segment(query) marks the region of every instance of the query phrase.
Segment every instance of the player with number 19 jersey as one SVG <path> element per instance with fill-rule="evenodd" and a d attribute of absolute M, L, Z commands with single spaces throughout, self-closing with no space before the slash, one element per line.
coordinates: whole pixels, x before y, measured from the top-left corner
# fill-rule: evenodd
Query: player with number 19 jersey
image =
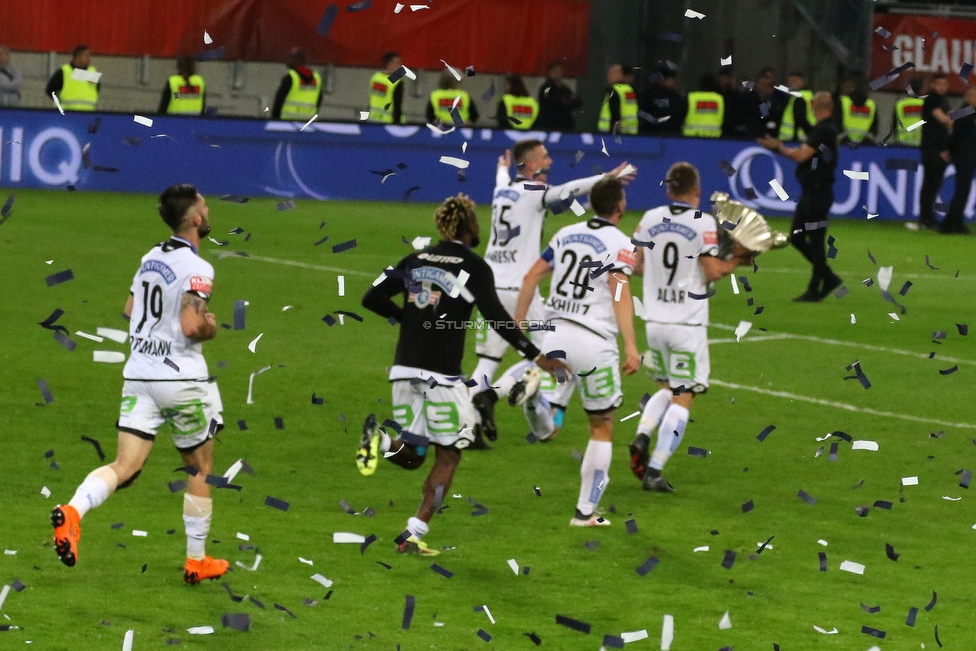
<path fill-rule="evenodd" d="M 645 317 L 648 322 L 667 324 L 708 325 L 709 308 L 707 299 L 708 281 L 697 259 L 703 255 L 715 256 L 718 252 L 717 223 L 711 214 L 694 210 L 690 205 L 678 202 L 646 211 L 634 235 L 634 239 L 641 242 L 653 242 L 653 248 L 643 248 L 644 262 L 643 284 Z"/>
<path fill-rule="evenodd" d="M 134 299 L 129 331 L 131 342 L 131 354 L 124 368 L 123 377 L 127 380 L 155 381 L 162 380 L 206 380 L 209 374 L 202 350 L 202 342 L 193 342 L 184 335 L 181 324 L 182 297 L 186 292 L 208 301 L 212 290 L 214 271 L 212 265 L 200 257 L 189 242 L 175 235 L 169 241 L 159 244 L 143 257 L 130 289 Z"/>

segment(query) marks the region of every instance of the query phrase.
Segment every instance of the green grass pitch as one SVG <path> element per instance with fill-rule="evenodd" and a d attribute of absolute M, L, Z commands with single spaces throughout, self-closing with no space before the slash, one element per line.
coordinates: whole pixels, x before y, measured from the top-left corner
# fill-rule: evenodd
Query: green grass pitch
<path fill-rule="evenodd" d="M 575 398 L 558 441 L 529 446 L 520 412 L 499 407 L 500 438 L 493 452 L 466 452 L 442 514 L 433 519 L 429 544 L 449 548 L 433 561 L 454 574 L 450 579 L 431 570 L 431 561 L 395 555 L 393 541 L 415 509 L 426 468 L 412 473 L 383 462 L 374 477 L 361 477 L 352 463 L 362 421 L 369 411 L 390 418 L 387 374 L 398 330 L 360 307 L 361 296 L 381 270 L 412 250 L 400 239 L 434 235 L 431 205 L 299 201 L 295 209 L 279 213 L 271 199 L 233 205 L 210 197 L 213 236 L 228 246 L 203 245 L 203 254 L 217 269 L 212 311 L 231 324 L 234 300 L 249 300 L 244 331 L 222 329 L 204 350 L 224 397 L 226 427 L 216 448 L 217 472 L 244 457 L 256 474 L 237 476 L 242 491 L 217 490 L 209 553 L 259 569 L 235 569 L 225 579 L 239 604 L 215 581 L 192 588 L 181 583 L 184 548 L 180 493 L 167 489 L 181 463 L 169 440 L 160 440 L 140 479 L 84 519 L 79 564 L 69 570 L 56 560 L 47 515 L 100 462 L 83 436 L 97 438 L 112 459 L 122 366 L 92 362 L 92 350 L 126 350 L 112 341 L 96 344 L 73 333 L 127 327 L 120 315 L 139 256 L 168 235 L 149 196 L 21 191 L 0 235 L 3 294 L 0 531 L 0 555 L 0 584 L 24 583 L 5 597 L 0 619 L 0 648 L 116 650 L 132 628 L 135 651 L 166 648 L 174 640 L 187 649 L 531 649 L 533 632 L 547 649 L 596 650 L 607 635 L 646 630 L 648 637 L 626 648 L 659 650 L 663 616 L 675 617 L 674 651 L 734 649 L 902 649 L 937 648 L 935 626 L 946 650 L 976 647 L 971 588 L 976 513 L 956 471 L 974 467 L 973 373 L 976 355 L 956 324 L 973 325 L 975 263 L 971 239 L 908 232 L 898 223 L 838 221 L 831 228 L 848 296 L 812 305 L 790 301 L 805 288 L 809 266 L 791 249 L 760 256 L 758 272 L 743 270 L 753 291 L 734 294 L 727 278 L 712 301 L 712 389 L 695 403 L 685 442 L 665 470 L 677 494 L 646 494 L 628 471 L 626 449 L 637 420 L 618 423 L 611 481 L 603 501 L 614 526 L 596 531 L 568 528 L 579 485 L 576 451 L 586 448 L 585 417 Z M 644 371 L 624 380 L 623 419 L 654 386 Z M 863 280 L 877 276 L 878 265 L 895 267 L 890 292 L 908 308 L 904 315 Z M 70 353 L 37 324 L 58 308 L 77 348 Z M 369 549 L 332 543 L 334 531 L 377 535 Z M 880 444 L 877 452 L 857 450 L 840 438 L 816 439 L 837 430 Z M 220 626 L 226 613 L 250 614 L 249 633 Z M 365 317 L 329 327 L 321 318 L 340 309 Z M 555 623 L 557 614 L 591 624 L 589 635 Z M 254 381 L 254 405 L 245 404 L 249 375 L 268 364 L 273 367 Z M 401 628 L 406 594 L 417 600 L 409 631 Z M 865 390 L 846 368 L 856 359 L 873 386 Z M 67 268 L 75 279 L 49 288 L 44 278 Z M 754 325 L 740 344 L 730 330 L 742 319 Z M 267 495 L 290 502 L 287 513 L 264 506 Z M 866 565 L 863 576 L 839 570 L 846 560 Z M 46 406 L 36 381 L 46 379 L 55 400 Z M 661 561 L 646 577 L 635 572 L 650 556 Z M 564 214 L 547 223 L 547 237 L 573 217 Z M 317 572 L 334 581 L 330 592 L 309 578 Z M 469 497 L 488 507 L 488 514 L 473 517 Z M 353 239 L 357 247 L 335 254 L 330 246 Z M 210 625 L 214 635 L 189 635 L 187 628 Z M 371 507 L 373 517 L 344 513 L 340 499 L 360 513 Z M 640 216 L 630 212 L 621 227 L 630 233 Z M 689 444 L 710 451 L 706 458 L 687 454 Z M 247 251 L 251 257 L 217 257 L 221 251 Z M 464 369 L 475 366 L 471 335 Z M 886 632 L 885 640 L 861 632 L 864 626 Z M 727 610 L 733 627 L 721 631 L 718 623 Z M 761 443 L 755 437 L 770 424 L 777 428 Z M 722 565 L 729 549 L 737 554 L 730 570 Z M 919 609 L 914 627 L 905 623 L 912 607 Z M 337 296 L 339 274 L 345 276 L 345 297 Z M 531 571 L 515 576 L 507 560 Z M 813 505 L 798 498 L 800 489 L 817 499 Z M 633 518 L 639 531 L 630 535 L 624 522 Z M 918 486 L 901 486 L 907 476 L 918 476 Z M 254 354 L 246 345 L 263 332 Z M 886 543 L 901 557 L 889 561 Z M 489 210 L 479 205 L 484 230 Z"/>

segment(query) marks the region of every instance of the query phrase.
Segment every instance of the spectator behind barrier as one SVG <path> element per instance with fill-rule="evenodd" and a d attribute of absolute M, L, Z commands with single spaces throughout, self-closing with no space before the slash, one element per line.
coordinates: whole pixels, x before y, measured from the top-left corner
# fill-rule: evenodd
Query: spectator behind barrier
<path fill-rule="evenodd" d="M 716 78 L 710 74 L 706 74 L 701 78 L 698 90 L 688 94 L 687 102 L 688 106 L 682 132 L 685 137 L 696 137 L 717 138 L 721 137 L 724 119 L 725 103 Z"/>
<path fill-rule="evenodd" d="M 403 78 L 391 83 L 388 77 L 401 67 L 402 60 L 398 53 L 390 51 L 383 55 L 383 70 L 375 72 L 370 81 L 369 95 L 370 121 L 389 124 L 402 124 L 403 86 Z"/>
<path fill-rule="evenodd" d="M 57 95 L 61 106 L 65 111 L 92 111 L 96 109 L 100 88 L 100 82 L 94 82 L 84 78 L 77 78 L 76 70 L 85 71 L 91 73 L 97 72 L 95 67 L 91 66 L 91 52 L 87 45 L 79 45 L 74 48 L 70 62 L 60 67 L 48 81 L 45 92 L 50 97 L 52 93 Z"/>
<path fill-rule="evenodd" d="M 20 71 L 10 63 L 10 49 L 6 46 L 0 45 L 0 107 L 15 107 L 20 104 L 21 98 L 22 75 Z"/>
<path fill-rule="evenodd" d="M 321 99 L 322 91 L 321 76 L 306 66 L 307 59 L 304 50 L 296 47 L 291 50 L 286 59 L 288 73 L 283 77 L 275 96 L 271 112 L 272 119 L 307 121 L 317 114 Z"/>
<path fill-rule="evenodd" d="M 607 83 L 598 121 L 598 131 L 625 134 L 638 134 L 638 108 L 635 91 L 632 86 L 625 81 L 623 66 L 619 64 L 613 64 L 607 70 Z"/>
<path fill-rule="evenodd" d="M 427 121 L 431 123 L 438 122 L 446 127 L 457 126 L 470 126 L 476 123 L 479 117 L 479 113 L 476 106 L 467 91 L 460 89 L 460 84 L 448 70 L 443 70 L 440 76 L 438 89 L 432 92 L 426 110 Z M 455 100 L 460 97 L 455 108 L 462 124 L 456 125 L 451 111 L 455 104 Z"/>
<path fill-rule="evenodd" d="M 778 134 L 779 126 L 789 95 L 775 90 L 776 83 L 773 68 L 765 67 L 760 72 L 750 91 L 746 92 L 743 103 L 743 117 L 745 136 L 750 137 L 758 137 Z"/>
<path fill-rule="evenodd" d="M 532 128 L 538 116 L 539 110 L 538 102 L 529 94 L 521 77 L 517 75 L 509 75 L 505 81 L 505 92 L 497 106 L 496 117 L 498 128 L 505 129 L 512 128 L 520 130 L 527 130 Z"/>
<path fill-rule="evenodd" d="M 177 59 L 177 74 L 170 77 L 163 89 L 158 111 L 160 114 L 201 116 L 205 109 L 205 85 L 203 77 L 196 73 L 196 59 L 192 56 L 182 56 Z"/>
<path fill-rule="evenodd" d="M 811 103 L 813 92 L 805 88 L 805 81 L 801 72 L 793 72 L 788 76 L 787 85 L 791 92 L 780 122 L 778 139 L 785 142 L 795 141 L 806 142 L 808 133 L 816 123 Z M 800 93 L 799 97 L 791 93 Z"/>
<path fill-rule="evenodd" d="M 896 102 L 893 113 L 893 123 L 896 129 L 896 137 L 898 144 L 909 147 L 920 147 L 922 138 L 922 128 L 914 128 L 910 132 L 907 128 L 919 122 L 922 118 L 924 99 L 918 96 L 922 94 L 923 81 L 922 77 L 916 77 L 911 80 L 909 85 L 914 95 L 902 98 Z"/>
<path fill-rule="evenodd" d="M 725 111 L 722 128 L 722 138 L 735 138 L 742 137 L 741 118 L 741 107 L 742 99 L 741 86 L 737 83 L 731 68 L 727 66 L 720 69 L 717 76 L 719 90 L 724 100 Z"/>
<path fill-rule="evenodd" d="M 563 82 L 563 65 L 557 61 L 549 63 L 547 70 L 547 78 L 538 91 L 539 113 L 534 128 L 549 131 L 570 132 L 575 131 L 575 125 L 573 111 L 582 107 L 583 102 L 581 98 Z"/>
<path fill-rule="evenodd" d="M 840 99 L 839 124 L 842 142 L 858 144 L 865 143 L 875 143 L 877 136 L 877 109 L 875 101 L 869 98 L 867 81 L 863 77 L 859 76 L 846 80 L 842 86 L 842 93 Z"/>
<path fill-rule="evenodd" d="M 640 131 L 648 135 L 673 136 L 680 134 L 687 110 L 687 103 L 685 98 L 676 88 L 677 81 L 675 69 L 666 64 L 649 77 L 650 84 L 648 88 L 641 96 Z"/>

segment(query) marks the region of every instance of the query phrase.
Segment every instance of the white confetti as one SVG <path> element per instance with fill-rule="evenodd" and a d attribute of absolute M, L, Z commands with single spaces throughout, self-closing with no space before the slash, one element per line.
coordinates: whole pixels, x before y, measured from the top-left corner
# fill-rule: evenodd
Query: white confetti
<path fill-rule="evenodd" d="M 272 368 L 269 364 L 261 369 L 251 374 L 250 374 L 246 404 L 253 404 L 253 389 L 254 379 L 259 375 L 271 369 Z"/>
<path fill-rule="evenodd" d="M 340 544 L 344 544 L 348 543 L 353 544 L 361 544 L 365 542 L 366 538 L 359 534 L 343 532 L 335 532 L 333 535 L 333 543 Z"/>
<path fill-rule="evenodd" d="M 747 321 L 740 321 L 736 328 L 734 333 L 736 337 L 737 342 L 741 341 L 741 338 L 745 336 L 750 330 L 752 326 L 752 323 Z"/>
<path fill-rule="evenodd" d="M 710 551 L 710 547 L 707 545 L 703 546 L 701 546 L 694 548 L 693 552 L 697 553 L 700 552 L 706 552 Z"/>
<path fill-rule="evenodd" d="M 644 307 L 640 300 L 637 296 L 632 295 L 632 298 L 634 306 L 634 312 L 636 317 L 647 320 L 646 319 Z"/>
<path fill-rule="evenodd" d="M 732 625 L 728 611 L 726 611 L 722 617 L 718 625 L 720 630 L 726 630 L 732 628 Z"/>
<path fill-rule="evenodd" d="M 844 175 L 853 180 L 861 180 L 865 181 L 869 180 L 869 173 L 864 171 L 843 170 Z"/>
<path fill-rule="evenodd" d="M 90 71 L 86 69 L 74 68 L 70 77 L 74 80 L 94 83 L 98 84 L 103 73 L 95 71 Z"/>
<path fill-rule="evenodd" d="M 153 119 L 138 115 L 134 115 L 133 120 L 137 123 L 143 125 L 147 127 L 151 127 L 153 123 Z"/>
<path fill-rule="evenodd" d="M 386 279 L 387 275 L 386 271 L 392 271 L 393 267 L 388 265 L 387 269 L 383 272 L 373 281 L 372 286 L 375 287 L 382 283 Z M 416 248 L 416 238 L 414 241 L 414 248 Z"/>
<path fill-rule="evenodd" d="M 761 541 L 756 543 L 757 548 L 758 547 L 763 547 L 761 548 L 771 550 L 773 549 L 773 545 L 764 541 Z"/>
<path fill-rule="evenodd" d="M 300 131 L 303 131 L 318 118 L 318 114 L 316 112 L 300 129 Z"/>
<path fill-rule="evenodd" d="M 134 630 L 131 629 L 126 631 L 123 642 L 122 651 L 132 651 L 133 646 Z"/>
<path fill-rule="evenodd" d="M 54 260 L 53 259 L 51 260 L 45 261 L 45 264 L 50 265 L 52 265 Z"/>
<path fill-rule="evenodd" d="M 64 115 L 64 111 L 56 94 L 56 93 L 52 92 L 51 94 L 56 107 L 62 116 Z"/>
<path fill-rule="evenodd" d="M 282 308 L 282 310 L 283 312 L 293 308 L 295 306 L 287 305 Z"/>
<path fill-rule="evenodd" d="M 817 437 L 816 440 L 817 442 L 821 442 L 826 440 L 832 436 L 832 433 L 829 433 L 822 437 Z"/>
<path fill-rule="evenodd" d="M 320 574 L 316 573 L 310 577 L 310 578 L 323 586 L 323 587 L 328 588 L 332 586 L 333 582 L 329 579 Z"/>
<path fill-rule="evenodd" d="M 509 566 L 512 570 L 517 577 L 519 573 L 519 566 L 515 559 L 509 559 L 507 562 Z"/>
<path fill-rule="evenodd" d="M 661 641 L 661 651 L 669 651 L 674 637 L 674 620 L 673 615 L 665 614 L 663 618 Z"/>
<path fill-rule="evenodd" d="M 342 298 L 345 294 L 345 281 L 343 275 L 338 275 L 338 295 Z"/>
<path fill-rule="evenodd" d="M 959 501 L 963 498 L 957 497 L 943 496 L 944 501 L 945 500 L 952 501 Z"/>
<path fill-rule="evenodd" d="M 403 8 L 404 6 L 403 4 L 399 3 L 397 3 L 395 7 L 394 12 L 395 14 L 399 14 Z"/>
<path fill-rule="evenodd" d="M 828 542 L 827 541 L 823 539 L 819 539 L 817 542 L 823 546 L 828 546 Z"/>
<path fill-rule="evenodd" d="M 909 477 L 903 477 L 901 481 L 902 485 L 903 486 L 919 485 L 919 480 L 918 476 L 911 476 Z"/>
<path fill-rule="evenodd" d="M 900 317 L 895 313 L 893 312 L 889 312 L 888 315 L 890 317 L 894 320 L 896 321 L 900 321 Z"/>
<path fill-rule="evenodd" d="M 788 194 L 778 181 L 778 180 L 774 178 L 769 181 L 769 185 L 777 195 L 781 201 L 789 201 L 789 196 Z"/>
<path fill-rule="evenodd" d="M 637 168 L 631 164 L 629 164 L 615 176 L 619 177 L 618 178 L 626 176 L 631 174 L 637 171 Z"/>
<path fill-rule="evenodd" d="M 246 534 L 239 532 L 236 533 L 236 538 L 244 541 L 248 541 L 250 540 L 250 536 Z"/>
<path fill-rule="evenodd" d="M 255 560 L 252 566 L 249 567 L 240 561 L 236 561 L 236 565 L 241 568 L 250 571 L 257 571 L 260 565 L 263 558 L 261 554 L 256 554 Z"/>
<path fill-rule="evenodd" d="M 132 530 L 132 536 L 137 537 L 146 537 L 148 536 L 148 532 L 141 530 Z"/>
<path fill-rule="evenodd" d="M 695 19 L 705 19 L 705 14 L 695 11 L 691 9 L 687 9 L 683 17 Z"/>
<path fill-rule="evenodd" d="M 468 143 L 467 141 L 463 141 L 461 149 L 462 149 L 462 153 L 466 153 L 466 150 Z"/>
<path fill-rule="evenodd" d="M 45 486 L 42 486 L 41 493 L 45 498 L 49 498 L 51 494 L 51 492 L 49 488 Z"/>
<path fill-rule="evenodd" d="M 815 625 L 813 625 L 814 630 L 822 634 L 826 634 L 830 635 L 839 633 L 838 629 L 835 626 L 832 630 L 828 631 L 827 630 Z"/>
<path fill-rule="evenodd" d="M 314 561 L 306 559 L 301 557 L 299 557 L 299 561 L 305 564 L 312 566 L 314 565 Z"/>
<path fill-rule="evenodd" d="M 879 212 L 878 214 L 873 214 L 869 213 L 867 216 L 867 218 L 868 220 L 876 218 L 879 216 Z"/>
<path fill-rule="evenodd" d="M 428 5 L 424 5 L 412 4 L 414 5 L 410 5 L 410 7 L 411 11 L 415 12 L 419 10 L 425 9 L 429 9 L 431 7 Z"/>
<path fill-rule="evenodd" d="M 4 585 L 0 591 L 0 608 L 2 608 L 4 602 L 10 590 L 10 585 Z"/>
<path fill-rule="evenodd" d="M 868 440 L 855 440 L 852 444 L 852 450 L 860 450 L 879 451 L 879 445 L 877 442 Z"/>
<path fill-rule="evenodd" d="M 489 620 L 493 625 L 496 623 L 487 605 L 483 605 L 482 607 L 487 616 Z"/>
<path fill-rule="evenodd" d="M 737 280 L 734 273 L 729 276 L 731 280 L 733 294 L 738 295 L 740 292 Z"/>
<path fill-rule="evenodd" d="M 370 111 L 362 111 L 362 110 L 358 113 L 360 113 L 360 121 L 364 121 L 368 120 L 370 115 Z"/>
<path fill-rule="evenodd" d="M 576 216 L 580 216 L 584 215 L 586 211 L 583 207 L 578 201 L 574 199 L 574 200 L 570 206 L 570 208 Z"/>
<path fill-rule="evenodd" d="M 239 459 L 232 464 L 224 474 L 223 477 L 226 479 L 228 483 L 232 482 L 238 473 L 243 467 L 243 459 Z"/>
<path fill-rule="evenodd" d="M 456 167 L 460 169 L 464 169 L 468 168 L 470 164 L 469 161 L 460 158 L 449 156 L 440 156 L 439 162 Z"/>
<path fill-rule="evenodd" d="M 418 236 L 411 242 L 412 247 L 416 250 L 421 250 L 426 247 L 430 245 L 432 238 L 428 237 L 424 237 Z M 392 267 L 389 268 L 392 269 Z"/>
<path fill-rule="evenodd" d="M 13 550 L 5 549 L 4 552 L 5 555 L 15 555 L 18 553 L 17 550 Z"/>
<path fill-rule="evenodd" d="M 630 414 L 620 419 L 620 423 L 631 419 L 641 415 L 641 414 L 640 410 Z"/>
<path fill-rule="evenodd" d="M 629 643 L 639 641 L 648 638 L 648 634 L 646 629 L 641 629 L 643 630 L 631 632 L 625 632 L 621 633 L 621 637 L 625 643 Z"/>
<path fill-rule="evenodd" d="M 844 560 L 840 566 L 840 570 L 857 574 L 862 575 L 864 574 L 865 566 L 862 564 L 854 562 L 848 560 Z"/>
<path fill-rule="evenodd" d="M 205 44 L 208 45 L 213 43 L 213 40 L 207 31 L 208 30 L 205 30 L 203 39 Z"/>
<path fill-rule="evenodd" d="M 914 123 L 906 127 L 906 131 L 910 132 L 920 127 L 926 123 L 925 119 L 919 121 Z"/>
<path fill-rule="evenodd" d="M 723 66 L 731 66 L 732 64 L 732 56 L 730 55 L 727 57 L 722 57 L 720 60 L 720 65 Z"/>
<path fill-rule="evenodd" d="M 105 351 L 95 350 L 93 353 L 93 361 L 103 363 L 121 363 L 125 362 L 126 358 L 124 353 L 115 351 Z"/>
<path fill-rule="evenodd" d="M 260 333 L 257 337 L 248 344 L 248 348 L 252 353 L 256 353 L 256 346 L 259 341 L 263 336 L 264 333 Z"/>
<path fill-rule="evenodd" d="M 886 267 L 880 267 L 878 273 L 877 278 L 879 286 L 882 291 L 887 291 L 892 280 L 893 268 L 891 265 Z"/>
<path fill-rule="evenodd" d="M 460 73 L 446 62 L 444 59 L 439 60 L 444 64 L 450 73 L 454 76 L 457 81 L 461 81 L 462 77 Z"/>
<path fill-rule="evenodd" d="M 402 66 L 405 72 L 405 76 L 409 79 L 411 80 L 415 80 L 417 79 L 417 75 L 410 69 L 405 66 Z M 426 6 L 423 8 L 427 8 Z"/>
<path fill-rule="evenodd" d="M 604 155 L 609 156 L 605 143 L 604 139 L 601 135 L 601 151 Z"/>
<path fill-rule="evenodd" d="M 850 319 L 851 324 L 856 324 L 856 318 L 854 314 L 852 313 L 851 312 Z"/>
<path fill-rule="evenodd" d="M 104 337 L 123 344 L 127 342 L 128 338 L 128 332 L 126 331 L 111 328 L 101 327 L 97 327 L 96 331 L 97 335 Z"/>
<path fill-rule="evenodd" d="M 200 626 L 198 627 L 192 627 L 187 629 L 187 632 L 192 635 L 209 635 L 214 633 L 214 630 L 212 626 Z"/>
<path fill-rule="evenodd" d="M 74 333 L 78 336 L 100 343 L 104 341 L 104 338 L 96 335 L 92 335 L 81 331 L 77 331 Z"/>

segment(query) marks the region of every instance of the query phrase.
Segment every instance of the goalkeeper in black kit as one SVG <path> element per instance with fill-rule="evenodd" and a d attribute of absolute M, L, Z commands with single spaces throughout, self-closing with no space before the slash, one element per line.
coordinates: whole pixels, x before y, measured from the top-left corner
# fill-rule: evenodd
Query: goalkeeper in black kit
<path fill-rule="evenodd" d="M 421 540 L 429 531 L 428 523 L 449 491 L 463 449 L 472 445 L 475 413 L 461 369 L 466 334 L 474 306 L 507 342 L 546 371 L 569 373 L 569 369 L 560 359 L 547 360 L 525 335 L 499 301 L 491 268 L 471 248 L 479 245 L 479 229 L 473 201 L 461 193 L 444 201 L 435 213 L 435 222 L 442 241 L 403 258 L 394 269 L 386 271 L 362 299 L 363 307 L 401 324 L 395 357 L 389 376 L 392 388 L 395 437 L 390 436 L 371 413 L 366 419 L 356 461 L 361 474 L 373 475 L 381 453 L 392 462 L 407 469 L 420 468 L 433 448 L 433 465 L 424 484 L 422 501 L 415 517 L 409 518 L 405 532 L 397 539 L 399 552 L 431 556 L 440 553 Z M 403 306 L 391 299 L 402 294 Z"/>

